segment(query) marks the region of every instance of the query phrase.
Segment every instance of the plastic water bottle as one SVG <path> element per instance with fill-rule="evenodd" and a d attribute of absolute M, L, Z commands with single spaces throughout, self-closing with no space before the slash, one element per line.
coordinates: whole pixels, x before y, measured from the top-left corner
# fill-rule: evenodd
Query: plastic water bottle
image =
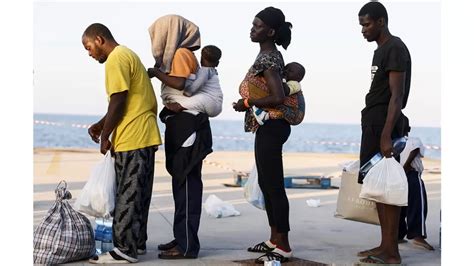
<path fill-rule="evenodd" d="M 96 225 L 95 232 L 95 242 L 96 252 L 97 254 L 101 254 L 102 252 L 102 243 L 103 235 L 104 223 L 103 219 L 100 219 L 96 218 L 95 221 Z"/>
<path fill-rule="evenodd" d="M 102 240 L 102 248 L 101 248 L 103 253 L 113 250 L 114 247 L 113 240 L 112 221 L 113 220 L 106 219 L 104 223 L 103 237 Z"/>
<path fill-rule="evenodd" d="M 276 260 L 271 260 L 273 261 L 266 261 L 264 262 L 264 266 L 281 266 L 281 262 Z"/>
<path fill-rule="evenodd" d="M 380 161 L 382 160 L 383 156 L 380 152 L 376 154 L 372 157 L 372 158 L 361 167 L 360 166 L 359 174 L 360 176 L 365 177 L 366 175 L 372 167 Z M 393 148 L 393 152 L 392 156 L 398 156 L 402 152 L 405 147 L 407 139 L 406 137 L 400 137 L 402 138 L 395 139 L 392 143 Z"/>
<path fill-rule="evenodd" d="M 440 221 L 439 236 L 439 248 L 441 251 L 441 209 L 440 211 Z"/>

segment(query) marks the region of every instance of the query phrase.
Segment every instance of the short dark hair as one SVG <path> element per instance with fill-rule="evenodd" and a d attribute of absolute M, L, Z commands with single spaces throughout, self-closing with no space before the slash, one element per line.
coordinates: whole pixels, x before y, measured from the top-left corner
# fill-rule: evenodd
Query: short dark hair
<path fill-rule="evenodd" d="M 287 66 L 293 65 L 294 66 L 298 69 L 297 74 L 297 80 L 295 81 L 301 82 L 303 79 L 305 75 L 305 70 L 304 66 L 297 62 L 290 62 L 292 63 L 288 63 Z"/>
<path fill-rule="evenodd" d="M 84 32 L 83 36 L 85 36 L 93 38 L 97 36 L 100 36 L 108 40 L 114 40 L 114 38 L 112 34 L 108 28 L 104 25 L 100 23 L 94 23 L 89 26 L 88 26 Z"/>
<path fill-rule="evenodd" d="M 377 1 L 371 1 L 364 5 L 360 10 L 358 16 L 363 16 L 367 15 L 374 21 L 380 19 L 378 18 L 383 18 L 385 19 L 385 23 L 388 24 L 388 16 L 386 8 L 379 2 Z"/>
<path fill-rule="evenodd" d="M 300 81 L 304 78 L 305 74 L 305 68 L 300 63 L 294 62 L 292 63 L 296 64 L 299 67 L 300 71 L 299 70 L 299 75 L 298 79 L 299 78 L 298 82 L 302 82 Z"/>
<path fill-rule="evenodd" d="M 201 56 L 211 63 L 216 64 L 220 59 L 222 54 L 220 49 L 217 47 L 213 45 L 208 45 L 204 47 L 203 47 L 201 51 Z"/>

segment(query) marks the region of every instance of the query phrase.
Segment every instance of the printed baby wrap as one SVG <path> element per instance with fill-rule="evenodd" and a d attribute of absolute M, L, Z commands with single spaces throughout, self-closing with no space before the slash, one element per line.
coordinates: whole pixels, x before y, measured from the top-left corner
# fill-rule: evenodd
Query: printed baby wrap
<path fill-rule="evenodd" d="M 305 111 L 305 103 L 302 91 L 298 92 L 298 93 L 285 97 L 283 104 L 273 108 L 263 108 L 264 110 L 269 112 L 270 119 L 284 119 L 291 125 L 297 125 L 301 123 L 304 117 Z M 239 92 L 242 98 L 257 99 L 265 97 L 269 95 L 269 90 L 263 76 L 256 75 L 250 71 L 249 71 L 240 85 Z M 259 125 L 252 113 L 251 109 L 248 109 L 245 114 L 245 122 L 244 124 L 245 132 L 254 132 L 258 129 Z"/>

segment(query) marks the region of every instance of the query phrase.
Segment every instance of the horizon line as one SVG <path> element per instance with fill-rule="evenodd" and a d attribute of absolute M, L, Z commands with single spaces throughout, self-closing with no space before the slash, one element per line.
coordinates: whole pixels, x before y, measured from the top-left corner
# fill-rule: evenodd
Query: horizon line
<path fill-rule="evenodd" d="M 87 116 L 104 116 L 100 114 L 92 114 L 62 113 L 53 113 L 37 112 L 33 112 L 33 115 L 56 115 Z M 301 123 L 308 124 L 320 124 L 339 125 L 343 125 L 360 126 L 360 123 L 348 123 L 328 122 L 315 122 L 317 121 L 305 122 L 304 121 Z M 411 127 L 420 128 L 437 128 L 441 129 L 441 126 L 435 126 L 429 125 L 431 126 L 423 125 L 411 125 Z M 244 121 L 240 119 L 236 119 L 226 118 L 224 119 L 216 117 L 217 118 L 212 118 L 212 120 L 225 121 Z"/>

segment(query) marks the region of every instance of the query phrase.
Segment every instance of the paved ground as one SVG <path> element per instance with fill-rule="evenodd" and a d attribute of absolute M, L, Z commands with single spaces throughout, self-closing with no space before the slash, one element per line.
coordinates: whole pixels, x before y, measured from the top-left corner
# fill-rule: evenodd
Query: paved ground
<path fill-rule="evenodd" d="M 157 259 L 157 245 L 172 239 L 173 204 L 171 190 L 170 179 L 164 168 L 164 154 L 160 150 L 157 154 L 154 189 L 149 218 L 149 240 L 147 244 L 147 254 L 139 257 L 141 265 L 247 265 L 257 255 L 246 252 L 246 247 L 267 239 L 269 234 L 265 213 L 247 203 L 243 197 L 243 188 L 224 187 L 223 183 L 234 183 L 232 170 L 248 171 L 253 163 L 252 152 L 215 152 L 208 157 L 203 168 L 204 194 L 203 202 L 211 193 L 232 204 L 241 212 L 241 216 L 216 219 L 208 216 L 203 209 L 200 231 L 201 250 L 199 258 L 195 260 L 168 261 Z M 355 255 L 358 251 L 376 246 L 380 240 L 380 230 L 377 226 L 339 219 L 333 217 L 336 208 L 338 189 L 300 189 L 287 189 L 290 205 L 290 239 L 296 260 L 286 265 L 320 265 L 315 262 L 336 265 L 352 265 L 359 260 Z M 51 205 L 54 198 L 54 189 L 61 178 L 66 180 L 74 199 L 87 180 L 91 168 L 99 159 L 101 155 L 94 150 L 35 150 L 34 159 L 34 227 L 38 224 Z M 424 176 L 429 202 L 429 210 L 427 221 L 428 240 L 437 250 L 426 251 L 416 247 L 410 243 L 400 244 L 400 250 L 404 265 L 441 265 L 441 256 L 439 241 L 441 188 L 440 161 L 432 160 L 424 160 L 425 166 L 429 171 Z M 334 176 L 333 184 L 337 185 L 341 168 L 338 164 L 356 159 L 355 155 L 329 154 L 291 153 L 284 155 L 285 175 L 317 175 L 321 174 Z M 321 206 L 315 209 L 306 205 L 306 199 L 321 199 Z M 69 264 L 76 265 L 88 264 L 86 260 Z"/>

